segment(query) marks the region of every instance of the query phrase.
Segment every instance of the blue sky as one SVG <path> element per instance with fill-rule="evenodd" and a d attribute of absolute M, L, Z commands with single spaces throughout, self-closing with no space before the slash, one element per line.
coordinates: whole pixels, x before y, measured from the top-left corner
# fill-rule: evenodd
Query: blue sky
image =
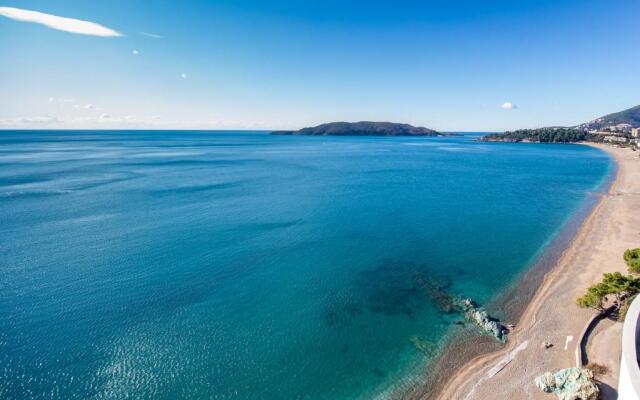
<path fill-rule="evenodd" d="M 43 0 L 0 2 L 0 7 L 10 7 L 92 22 L 121 36 L 98 36 L 53 29 L 41 24 L 0 16 L 0 128 L 113 128 L 268 129 L 297 128 L 330 121 L 384 120 L 410 123 L 442 130 L 493 131 L 527 127 L 577 124 L 614 111 L 640 104 L 640 0 L 386 1 L 296 1 L 280 0 L 100 2 Z M 509 101 L 518 108 L 502 108 Z"/>

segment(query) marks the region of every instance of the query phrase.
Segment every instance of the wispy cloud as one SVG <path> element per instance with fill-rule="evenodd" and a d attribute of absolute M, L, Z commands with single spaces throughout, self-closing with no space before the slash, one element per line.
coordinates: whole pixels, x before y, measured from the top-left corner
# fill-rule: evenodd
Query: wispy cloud
<path fill-rule="evenodd" d="M 114 37 L 123 36 L 119 32 L 99 24 L 93 22 L 57 16 L 40 12 L 10 7 L 0 7 L 0 15 L 19 21 L 30 22 L 41 24 L 51 28 L 67 32 L 78 34 L 106 37 Z"/>
<path fill-rule="evenodd" d="M 506 102 L 501 105 L 501 108 L 509 110 L 517 109 L 518 108 L 517 105 L 511 102 Z"/>
<path fill-rule="evenodd" d="M 161 39 L 164 37 L 162 36 L 157 34 L 145 32 L 140 32 L 141 35 L 157 39 Z"/>
<path fill-rule="evenodd" d="M 108 114 L 104 113 L 99 115 L 87 116 L 69 116 L 65 117 L 43 116 L 4 119 L 0 119 L 0 128 L 7 129 L 50 129 L 54 128 L 65 129 L 201 129 L 205 130 L 218 129 L 265 129 L 268 125 L 252 123 L 244 121 L 225 121 L 207 120 L 201 121 L 167 120 L 157 116 L 141 116 Z M 291 127 L 287 125 L 281 128 Z"/>
<path fill-rule="evenodd" d="M 49 125 L 54 124 L 60 121 L 57 117 L 51 116 L 37 116 L 33 117 L 24 117 L 12 119 L 0 119 L 0 126 L 18 127 L 19 128 L 25 126 L 36 126 Z"/>
<path fill-rule="evenodd" d="M 96 110 L 100 111 L 103 109 L 95 105 L 90 103 L 87 104 L 75 104 L 74 103 L 73 108 L 79 109 L 92 110 Z"/>
<path fill-rule="evenodd" d="M 67 98 L 59 98 L 51 97 L 47 100 L 52 103 L 73 103 L 74 101 L 73 99 Z"/>

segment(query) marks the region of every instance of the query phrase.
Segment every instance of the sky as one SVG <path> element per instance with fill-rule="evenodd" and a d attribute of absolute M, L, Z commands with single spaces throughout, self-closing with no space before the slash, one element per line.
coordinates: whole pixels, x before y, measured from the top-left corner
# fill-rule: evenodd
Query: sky
<path fill-rule="evenodd" d="M 31 1 L 0 1 L 0 129 L 295 129 L 325 122 L 365 120 L 403 122 L 445 131 L 498 131 L 554 125 L 573 125 L 640 104 L 640 0 L 494 0 L 350 1 L 272 0 L 146 1 L 114 0 L 98 2 L 49 0 Z"/>

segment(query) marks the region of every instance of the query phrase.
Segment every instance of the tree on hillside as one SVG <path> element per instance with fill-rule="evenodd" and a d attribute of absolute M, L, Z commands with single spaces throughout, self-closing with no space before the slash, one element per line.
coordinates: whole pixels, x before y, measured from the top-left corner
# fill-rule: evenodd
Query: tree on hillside
<path fill-rule="evenodd" d="M 602 311 L 606 302 L 613 296 L 615 305 L 620 306 L 622 300 L 634 294 L 640 293 L 640 279 L 630 276 L 624 275 L 618 272 L 608 273 L 603 274 L 603 279 L 599 282 L 589 287 L 584 295 L 577 299 L 577 303 L 580 307 L 587 308 L 587 307 Z"/>

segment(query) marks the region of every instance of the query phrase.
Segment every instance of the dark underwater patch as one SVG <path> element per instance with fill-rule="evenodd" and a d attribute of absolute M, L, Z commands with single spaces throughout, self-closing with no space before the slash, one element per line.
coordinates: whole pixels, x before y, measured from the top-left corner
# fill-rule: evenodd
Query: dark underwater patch
<path fill-rule="evenodd" d="M 341 303 L 331 303 L 326 305 L 323 312 L 323 319 L 326 325 L 331 326 L 349 325 L 360 315 L 366 312 L 388 316 L 403 316 L 411 319 L 424 307 L 429 305 L 437 307 L 439 311 L 448 313 L 453 311 L 453 297 L 447 290 L 451 285 L 450 279 L 440 274 L 434 273 L 427 265 L 398 261 L 384 261 L 373 268 L 362 272 L 353 283 L 355 297 Z"/>

